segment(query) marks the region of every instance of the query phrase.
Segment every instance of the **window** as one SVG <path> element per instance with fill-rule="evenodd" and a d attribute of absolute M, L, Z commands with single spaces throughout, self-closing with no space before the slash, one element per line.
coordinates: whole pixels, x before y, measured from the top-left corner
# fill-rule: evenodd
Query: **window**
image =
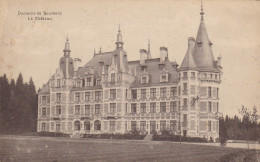
<path fill-rule="evenodd" d="M 90 92 L 85 92 L 85 101 L 90 101 L 91 100 L 90 96 L 91 98 L 90 94 L 91 96 Z"/>
<path fill-rule="evenodd" d="M 56 124 L 56 131 L 59 132 L 60 132 L 61 128 L 60 130 L 61 125 L 59 124 L 60 123 Z"/>
<path fill-rule="evenodd" d="M 151 102 L 150 105 L 150 111 L 151 113 L 155 113 L 156 111 L 156 102 Z"/>
<path fill-rule="evenodd" d="M 128 105 L 129 104 L 125 103 L 125 113 L 128 113 Z"/>
<path fill-rule="evenodd" d="M 187 122 L 187 114 L 183 114 L 183 122 Z"/>
<path fill-rule="evenodd" d="M 156 88 L 151 88 L 150 91 L 150 98 L 156 98 Z"/>
<path fill-rule="evenodd" d="M 136 89 L 131 91 L 132 93 L 132 99 L 137 99 L 137 90 Z"/>
<path fill-rule="evenodd" d="M 218 75 L 216 73 L 215 75 L 215 79 L 218 79 Z"/>
<path fill-rule="evenodd" d="M 57 93 L 56 96 L 56 100 L 57 102 L 61 102 L 61 93 Z"/>
<path fill-rule="evenodd" d="M 110 99 L 116 99 L 116 89 L 110 89 Z"/>
<path fill-rule="evenodd" d="M 76 92 L 75 95 L 75 99 L 78 103 L 80 100 L 80 92 Z"/>
<path fill-rule="evenodd" d="M 57 87 L 60 87 L 61 85 L 61 80 L 59 79 L 57 79 Z"/>
<path fill-rule="evenodd" d="M 170 130 L 176 130 L 177 126 L 177 121 L 175 120 L 171 120 L 170 123 Z"/>
<path fill-rule="evenodd" d="M 96 83 L 97 86 L 101 85 L 101 83 L 100 79 L 98 79 L 97 78 Z"/>
<path fill-rule="evenodd" d="M 150 129 L 151 133 L 155 132 L 156 130 L 156 121 L 150 121 Z"/>
<path fill-rule="evenodd" d="M 46 131 L 46 123 L 42 123 L 42 131 Z"/>
<path fill-rule="evenodd" d="M 110 113 L 115 113 L 116 111 L 116 103 L 110 103 Z"/>
<path fill-rule="evenodd" d="M 183 98 L 183 104 L 185 110 L 187 107 L 187 98 Z"/>
<path fill-rule="evenodd" d="M 75 121 L 74 126 L 74 130 L 79 131 L 80 129 L 80 121 Z"/>
<path fill-rule="evenodd" d="M 149 82 L 147 82 L 147 77 L 145 76 L 143 76 L 141 80 L 141 84 L 145 84 Z"/>
<path fill-rule="evenodd" d="M 95 114 L 100 114 L 100 104 L 96 104 L 95 107 Z"/>
<path fill-rule="evenodd" d="M 217 92 L 216 97 L 219 98 L 219 88 L 217 88 Z"/>
<path fill-rule="evenodd" d="M 208 103 L 208 111 L 211 112 L 212 112 L 212 102 L 210 100 Z"/>
<path fill-rule="evenodd" d="M 146 98 L 146 89 L 141 89 L 141 98 L 144 99 Z"/>
<path fill-rule="evenodd" d="M 187 88 L 187 83 L 183 83 L 183 90 L 185 91 L 189 90 Z"/>
<path fill-rule="evenodd" d="M 217 108 L 216 112 L 219 112 L 219 103 L 217 101 Z"/>
<path fill-rule="evenodd" d="M 90 122 L 89 121 L 85 121 L 84 124 L 84 129 L 86 130 L 90 130 Z"/>
<path fill-rule="evenodd" d="M 136 121 L 131 121 L 131 131 L 135 131 L 136 129 Z"/>
<path fill-rule="evenodd" d="M 212 97 L 211 92 L 211 87 L 208 87 L 208 97 Z"/>
<path fill-rule="evenodd" d="M 47 104 L 51 103 L 50 102 L 50 96 L 47 96 Z"/>
<path fill-rule="evenodd" d="M 187 72 L 184 72 L 183 75 L 184 78 L 187 78 L 188 77 Z"/>
<path fill-rule="evenodd" d="M 132 103 L 131 106 L 131 113 L 136 113 L 136 103 Z"/>
<path fill-rule="evenodd" d="M 125 94 L 127 100 L 128 97 L 128 90 L 126 88 L 126 93 Z"/>
<path fill-rule="evenodd" d="M 166 88 L 160 88 L 160 96 L 161 98 L 165 98 L 166 96 Z"/>
<path fill-rule="evenodd" d="M 90 86 L 91 86 L 91 77 L 87 77 L 87 84 L 85 85 Z"/>
<path fill-rule="evenodd" d="M 43 104 L 46 104 L 46 96 L 42 96 L 42 100 Z"/>
<path fill-rule="evenodd" d="M 97 119 L 94 123 L 94 130 L 101 130 L 101 122 L 98 120 Z"/>
<path fill-rule="evenodd" d="M 177 87 L 171 87 L 170 92 L 171 97 L 178 95 L 177 94 Z"/>
<path fill-rule="evenodd" d="M 161 102 L 160 105 L 160 112 L 166 112 L 166 102 Z"/>
<path fill-rule="evenodd" d="M 191 77 L 194 78 L 195 76 L 195 72 L 191 72 Z"/>
<path fill-rule="evenodd" d="M 181 91 L 180 93 L 180 91 L 181 87 L 179 85 L 178 87 L 178 95 L 180 96 Z"/>
<path fill-rule="evenodd" d="M 110 129 L 111 131 L 115 131 L 116 122 L 114 121 L 110 121 Z"/>
<path fill-rule="evenodd" d="M 75 115 L 79 115 L 80 113 L 80 105 L 76 105 L 75 108 Z"/>
<path fill-rule="evenodd" d="M 170 111 L 172 112 L 177 111 L 177 101 L 174 101 L 170 102 Z"/>
<path fill-rule="evenodd" d="M 115 82 L 115 73 L 112 73 L 111 76 L 111 82 Z"/>
<path fill-rule="evenodd" d="M 146 113 L 146 103 L 141 103 L 141 107 L 140 112 L 142 113 Z"/>
<path fill-rule="evenodd" d="M 166 74 L 163 74 L 161 77 L 161 82 L 167 82 L 167 78 Z"/>
<path fill-rule="evenodd" d="M 101 91 L 96 91 L 95 94 L 95 99 L 96 101 L 100 101 L 101 99 Z"/>
<path fill-rule="evenodd" d="M 160 130 L 166 130 L 166 121 L 160 121 Z"/>
<path fill-rule="evenodd" d="M 204 79 L 207 79 L 207 74 L 206 73 L 202 74 L 204 75 Z"/>
<path fill-rule="evenodd" d="M 42 109 L 42 116 L 46 116 L 46 108 L 44 106 Z"/>
<path fill-rule="evenodd" d="M 90 105 L 85 105 L 85 115 L 90 115 Z"/>
<path fill-rule="evenodd" d="M 59 115 L 61 114 L 61 106 L 56 106 L 56 114 Z"/>
<path fill-rule="evenodd" d="M 141 121 L 140 124 L 140 131 L 145 131 L 146 129 L 146 122 L 145 121 Z"/>
<path fill-rule="evenodd" d="M 208 131 L 211 132 L 211 121 L 208 121 Z"/>
<path fill-rule="evenodd" d="M 77 81 L 76 87 L 80 87 L 81 83 L 80 81 Z"/>

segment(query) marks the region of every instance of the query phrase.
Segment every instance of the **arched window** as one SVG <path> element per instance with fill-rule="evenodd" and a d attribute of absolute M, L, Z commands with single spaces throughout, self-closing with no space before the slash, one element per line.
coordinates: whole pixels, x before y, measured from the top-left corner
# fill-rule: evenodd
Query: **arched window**
<path fill-rule="evenodd" d="M 101 130 L 101 122 L 98 120 L 97 119 L 94 123 L 94 130 Z"/>
<path fill-rule="evenodd" d="M 74 130 L 80 130 L 80 121 L 75 121 L 74 126 Z"/>

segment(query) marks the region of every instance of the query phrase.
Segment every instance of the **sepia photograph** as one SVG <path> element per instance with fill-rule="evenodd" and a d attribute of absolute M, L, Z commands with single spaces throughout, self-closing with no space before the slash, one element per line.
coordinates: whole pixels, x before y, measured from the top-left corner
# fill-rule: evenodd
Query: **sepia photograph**
<path fill-rule="evenodd" d="M 101 161 L 116 162 L 130 161 L 183 162 L 227 162 L 231 161 L 252 162 L 260 161 L 260 19 L 260 0 L 231 0 L 227 1 L 207 0 L 190 0 L 186 1 L 172 0 L 77 0 L 44 0 L 0 0 L 0 162 L 26 161 L 63 162 Z"/>

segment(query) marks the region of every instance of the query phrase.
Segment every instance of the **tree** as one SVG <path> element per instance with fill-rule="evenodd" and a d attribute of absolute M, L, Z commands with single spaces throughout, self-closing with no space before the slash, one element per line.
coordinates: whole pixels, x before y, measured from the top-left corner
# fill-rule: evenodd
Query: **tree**
<path fill-rule="evenodd" d="M 220 118 L 219 121 L 219 140 L 221 144 L 221 146 L 225 146 L 227 141 L 228 136 L 227 135 L 227 131 L 225 122 L 223 118 Z"/>
<path fill-rule="evenodd" d="M 246 128 L 247 136 L 247 140 L 248 150 L 249 148 L 249 129 L 253 127 L 257 122 L 259 116 L 257 114 L 257 110 L 255 106 L 252 109 L 252 111 L 248 109 L 242 105 L 242 107 L 243 108 L 239 109 L 239 113 L 243 116 L 242 124 L 243 123 L 245 130 Z"/>

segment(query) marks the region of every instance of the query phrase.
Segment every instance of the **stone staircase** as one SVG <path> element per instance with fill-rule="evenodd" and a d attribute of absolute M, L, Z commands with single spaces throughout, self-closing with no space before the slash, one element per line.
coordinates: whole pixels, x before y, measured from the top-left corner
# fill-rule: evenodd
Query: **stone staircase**
<path fill-rule="evenodd" d="M 152 141 L 153 137 L 153 134 L 147 134 L 144 139 L 146 141 Z"/>

